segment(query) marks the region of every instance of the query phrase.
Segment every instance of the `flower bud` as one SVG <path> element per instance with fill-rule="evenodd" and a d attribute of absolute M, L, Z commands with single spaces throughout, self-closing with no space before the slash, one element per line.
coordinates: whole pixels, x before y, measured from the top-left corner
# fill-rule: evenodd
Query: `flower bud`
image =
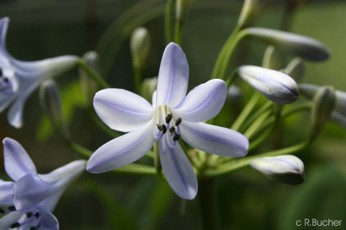
<path fill-rule="evenodd" d="M 238 20 L 238 26 L 241 28 L 247 27 L 254 15 L 257 11 L 260 5 L 261 1 L 262 0 L 245 0 L 242 8 L 241 13 Z"/>
<path fill-rule="evenodd" d="M 176 19 L 178 22 L 182 22 L 186 19 L 190 6 L 192 0 L 176 0 Z"/>
<path fill-rule="evenodd" d="M 241 78 L 270 100 L 279 104 L 284 104 L 291 103 L 297 100 L 299 96 L 298 87 L 295 81 L 289 76 L 281 72 L 275 70 L 267 69 L 262 67 L 247 65 L 239 67 L 238 72 Z"/>
<path fill-rule="evenodd" d="M 308 37 L 292 33 L 275 30 L 271 29 L 261 28 L 248 28 L 243 31 L 247 34 L 246 35 L 271 44 L 301 58 L 313 61 L 321 61 L 325 60 L 329 58 L 329 52 L 327 48 L 323 44 L 316 40 Z"/>
<path fill-rule="evenodd" d="M 295 185 L 300 184 L 304 182 L 304 164 L 300 159 L 295 156 L 291 155 L 280 155 L 282 156 L 268 157 L 263 157 L 254 159 L 251 163 L 251 166 L 258 171 L 262 173 L 270 178 L 285 184 Z"/>
<path fill-rule="evenodd" d="M 42 82 L 40 86 L 40 89 L 39 93 L 41 105 L 48 117 L 51 121 L 56 129 L 63 135 L 66 135 L 66 130 L 62 112 L 60 94 L 58 88 L 56 84 L 53 80 L 47 80 L 43 82 Z"/>
<path fill-rule="evenodd" d="M 134 68 L 139 69 L 143 67 L 148 55 L 150 48 L 150 35 L 147 29 L 143 27 L 139 27 L 134 30 L 131 36 L 130 44 L 131 52 L 133 63 Z"/>
<path fill-rule="evenodd" d="M 311 114 L 312 128 L 311 133 L 310 135 L 311 139 L 315 139 L 319 134 L 324 125 L 329 119 L 335 107 L 336 101 L 336 97 L 334 88 L 330 86 L 326 86 L 324 87 L 320 87 L 315 94 L 313 98 L 313 104 Z"/>
<path fill-rule="evenodd" d="M 89 103 L 93 101 L 93 98 L 97 90 L 97 85 L 95 81 L 89 77 L 87 73 L 84 70 L 80 68 L 79 72 L 81 81 L 82 89 L 86 99 L 86 103 Z M 83 55 L 82 59 L 85 60 L 86 65 L 92 70 L 96 72 L 99 72 L 99 61 L 98 54 L 94 51 L 88 51 Z"/>
<path fill-rule="evenodd" d="M 153 94 L 157 87 L 157 83 L 158 79 L 157 77 L 152 77 L 154 78 L 147 78 L 143 80 L 141 87 L 141 95 L 146 99 L 149 101 L 153 100 L 152 99 Z"/>

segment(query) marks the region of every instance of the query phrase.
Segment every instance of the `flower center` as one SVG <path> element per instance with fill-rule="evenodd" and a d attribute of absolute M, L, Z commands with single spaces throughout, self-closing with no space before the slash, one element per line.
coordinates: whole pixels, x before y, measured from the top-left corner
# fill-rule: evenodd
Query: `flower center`
<path fill-rule="evenodd" d="M 14 72 L 9 68 L 1 68 L 0 66 L 0 100 L 1 100 L 14 94 L 18 89 L 18 83 L 14 75 Z"/>
<path fill-rule="evenodd" d="M 23 213 L 23 215 L 17 219 L 17 221 L 12 223 L 9 225 L 9 229 L 21 229 L 21 227 L 25 226 L 26 228 L 24 229 L 37 230 L 40 228 L 41 219 L 41 215 L 39 211 L 37 210 L 35 211 L 29 211 L 25 213 Z M 4 207 L 0 207 L 0 218 L 12 212 L 16 211 L 16 210 L 15 206 L 11 205 L 12 206 Z"/>
<path fill-rule="evenodd" d="M 158 140 L 165 136 L 166 137 L 167 137 L 170 144 L 173 145 L 181 138 L 180 129 L 179 125 L 181 124 L 182 120 L 180 117 L 176 117 L 171 111 L 169 107 L 162 105 L 157 108 L 155 117 L 156 127 L 154 134 L 155 138 Z"/>

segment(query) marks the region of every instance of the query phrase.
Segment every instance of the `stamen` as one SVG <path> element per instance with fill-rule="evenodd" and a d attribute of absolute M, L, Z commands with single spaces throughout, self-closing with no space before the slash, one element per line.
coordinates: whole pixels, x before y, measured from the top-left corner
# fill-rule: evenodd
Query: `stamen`
<path fill-rule="evenodd" d="M 182 120 L 181 118 L 177 118 L 175 122 L 175 125 L 178 126 L 181 124 Z"/>
<path fill-rule="evenodd" d="M 173 115 L 171 113 L 166 116 L 165 121 L 167 124 L 170 123 L 171 119 L 172 121 Z"/>
<path fill-rule="evenodd" d="M 16 228 L 20 227 L 20 223 L 16 222 L 12 224 L 11 223 L 10 228 Z"/>
<path fill-rule="evenodd" d="M 34 227 L 30 227 L 30 230 L 36 230 L 38 228 Z"/>
<path fill-rule="evenodd" d="M 10 211 L 16 211 L 16 210 L 15 206 L 9 206 L 8 209 Z"/>
<path fill-rule="evenodd" d="M 39 218 L 40 217 L 40 213 L 38 212 L 36 212 L 35 215 L 36 218 Z"/>
<path fill-rule="evenodd" d="M 162 132 L 164 135 L 167 131 L 167 127 L 164 125 L 162 125 Z"/>
<path fill-rule="evenodd" d="M 26 214 L 27 218 L 28 218 L 32 217 L 33 213 L 31 212 L 27 212 Z"/>
<path fill-rule="evenodd" d="M 171 133 L 175 133 L 175 127 L 173 126 L 172 127 L 171 126 L 169 130 L 170 132 Z"/>
<path fill-rule="evenodd" d="M 180 135 L 176 133 L 173 137 L 173 141 L 178 141 L 179 140 L 181 136 Z"/>
<path fill-rule="evenodd" d="M 4 82 L 7 83 L 9 82 L 9 79 L 6 77 L 4 77 Z"/>
<path fill-rule="evenodd" d="M 3 75 L 3 72 L 1 67 L 0 69 L 0 77 L 4 76 Z"/>
<path fill-rule="evenodd" d="M 158 125 L 156 125 L 159 131 L 162 131 L 163 130 L 162 126 L 163 128 L 163 125 L 156 124 Z"/>

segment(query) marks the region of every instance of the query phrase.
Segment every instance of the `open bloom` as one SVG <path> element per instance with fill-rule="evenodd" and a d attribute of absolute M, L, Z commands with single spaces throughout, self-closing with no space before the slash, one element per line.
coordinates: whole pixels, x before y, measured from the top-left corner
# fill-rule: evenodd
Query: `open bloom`
<path fill-rule="evenodd" d="M 298 86 L 294 80 L 288 75 L 278 71 L 257 66 L 246 65 L 239 67 L 238 72 L 241 78 L 248 83 L 259 92 L 270 100 L 280 104 L 284 104 L 291 103 L 295 101 L 299 98 Z"/>
<path fill-rule="evenodd" d="M 304 179 L 304 164 L 300 159 L 295 156 L 291 155 L 280 155 L 282 156 L 266 157 L 256 158 L 251 162 L 251 166 L 265 175 L 271 178 L 286 184 L 298 184 L 303 183 Z"/>
<path fill-rule="evenodd" d="M 216 79 L 207 82 L 196 87 L 186 96 L 189 70 L 185 55 L 178 45 L 171 43 L 166 47 L 163 55 L 159 72 L 157 90 L 153 97 L 153 104 L 148 103 L 145 99 L 131 92 L 120 89 L 105 89 L 98 92 L 94 99 L 94 107 L 98 115 L 110 128 L 128 133 L 108 142 L 95 151 L 89 160 L 87 166 L 88 172 L 99 173 L 114 169 L 136 161 L 148 152 L 156 141 L 158 142 L 160 161 L 167 181 L 176 194 L 185 199 L 193 199 L 197 192 L 197 180 L 190 162 L 178 142 L 181 138 L 190 145 L 205 152 L 224 156 L 241 157 L 247 153 L 248 141 L 241 133 L 228 129 L 203 123 L 202 122 L 212 118 L 219 112 L 223 105 L 227 95 L 227 91 L 224 81 Z"/>
<path fill-rule="evenodd" d="M 55 207 L 59 199 L 68 185 L 70 184 L 84 171 L 86 162 L 83 160 L 74 161 L 47 174 L 38 174 L 35 166 L 29 156 L 20 144 L 16 141 L 10 138 L 5 138 L 3 142 L 4 146 L 4 155 L 5 169 L 8 175 L 14 182 L 7 182 L 0 180 L 0 213 L 3 215 L 0 220 L 0 229 L 46 229 L 53 230 L 59 228 L 58 222 L 54 215 L 51 213 Z"/>
<path fill-rule="evenodd" d="M 76 65 L 77 57 L 75 56 L 68 55 L 36 61 L 20 61 L 12 57 L 8 52 L 5 46 L 5 42 L 9 20 L 7 17 L 0 19 L 0 113 L 11 104 L 8 114 L 8 120 L 11 125 L 17 128 L 22 127 L 22 115 L 24 103 L 28 97 L 39 85 L 44 80 L 56 76 Z"/>

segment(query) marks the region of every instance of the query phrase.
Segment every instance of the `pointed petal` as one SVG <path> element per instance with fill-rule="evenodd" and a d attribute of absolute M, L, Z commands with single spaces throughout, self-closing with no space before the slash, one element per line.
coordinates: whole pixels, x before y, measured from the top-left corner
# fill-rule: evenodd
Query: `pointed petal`
<path fill-rule="evenodd" d="M 183 121 L 180 126 L 181 138 L 190 145 L 200 150 L 204 151 L 208 153 L 215 154 L 223 156 L 238 157 L 243 157 L 246 155 L 249 143 L 246 137 L 240 133 L 233 130 L 217 126 L 201 123 L 197 123 L 193 122 Z"/>
<path fill-rule="evenodd" d="M 224 81 L 217 79 L 211 80 L 194 88 L 186 97 L 182 104 L 174 110 L 175 115 L 182 118 L 183 120 L 199 122 L 208 120 L 212 118 L 218 114 L 222 107 L 225 101 L 227 95 L 227 91 L 226 86 Z"/>
<path fill-rule="evenodd" d="M 59 224 L 57 219 L 52 213 L 47 211 L 43 209 L 39 209 L 39 213 L 41 214 L 40 228 L 38 229 L 43 230 L 58 230 L 59 228 Z"/>
<path fill-rule="evenodd" d="M 180 47 L 174 43 L 170 43 L 166 48 L 163 54 L 162 58 L 158 77 L 157 94 L 157 99 L 156 101 L 158 106 L 163 105 L 169 105 L 170 107 L 174 107 L 178 105 L 182 101 L 186 95 L 188 83 L 189 73 L 189 69 L 186 57 L 184 53 Z"/>
<path fill-rule="evenodd" d="M 36 168 L 31 159 L 25 150 L 18 142 L 13 139 L 9 138 L 5 138 L 3 141 L 4 147 L 4 153 L 5 169 L 8 175 L 15 181 L 16 181 L 27 174 L 37 174 Z"/>
<path fill-rule="evenodd" d="M 196 196 L 198 188 L 197 179 L 192 167 L 188 159 L 182 149 L 179 143 L 175 144 L 171 149 L 166 141 L 162 139 L 159 144 L 160 161 L 166 178 L 170 186 L 177 195 L 184 199 L 192 200 Z"/>
<path fill-rule="evenodd" d="M 12 205 L 12 201 L 13 187 L 14 182 L 9 182 L 1 180 L 0 181 L 0 206 L 8 206 Z"/>
<path fill-rule="evenodd" d="M 120 89 L 105 89 L 96 93 L 94 100 L 94 107 L 98 115 L 102 120 L 106 124 L 112 129 L 124 132 L 128 132 L 136 129 L 144 125 L 150 121 L 153 116 L 154 111 L 152 106 L 143 98 L 129 91 Z"/>
<path fill-rule="evenodd" d="M 4 17 L 0 19 L 0 55 L 7 55 L 7 51 L 5 47 L 5 42 L 8 26 L 9 22 L 9 18 L 8 17 Z"/>
<path fill-rule="evenodd" d="M 144 126 L 138 129 L 123 135 L 108 142 L 95 151 L 88 161 L 87 166 L 87 171 L 94 173 L 99 173 L 115 169 L 131 163 L 137 160 L 146 154 L 146 152 L 150 150 L 153 145 L 154 141 L 153 130 L 153 120 Z"/>

